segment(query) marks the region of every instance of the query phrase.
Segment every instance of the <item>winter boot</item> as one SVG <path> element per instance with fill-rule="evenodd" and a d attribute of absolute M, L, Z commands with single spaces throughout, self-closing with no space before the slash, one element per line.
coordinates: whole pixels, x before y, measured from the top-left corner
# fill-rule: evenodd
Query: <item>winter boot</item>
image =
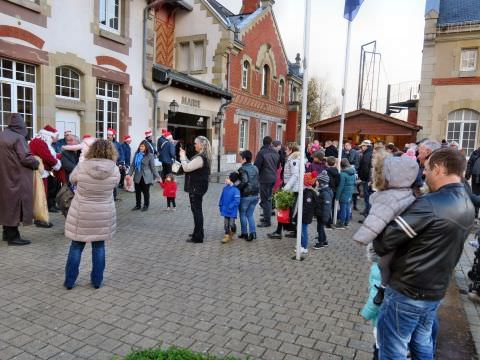
<path fill-rule="evenodd" d="M 223 239 L 222 242 L 223 243 L 225 243 L 223 244 L 227 243 L 231 241 L 231 235 L 229 234 L 225 234 Z"/>
<path fill-rule="evenodd" d="M 256 233 L 254 232 L 255 233 L 251 233 L 248 237 L 247 241 L 252 241 L 256 239 L 257 237 L 256 238 Z"/>

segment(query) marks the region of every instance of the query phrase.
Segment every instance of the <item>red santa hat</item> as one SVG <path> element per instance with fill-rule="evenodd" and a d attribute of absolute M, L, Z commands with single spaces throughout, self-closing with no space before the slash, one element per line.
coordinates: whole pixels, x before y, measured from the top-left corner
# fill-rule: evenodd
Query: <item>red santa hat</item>
<path fill-rule="evenodd" d="M 172 134 L 168 131 L 166 131 L 163 135 L 166 139 L 171 140 L 173 140 L 173 138 Z"/>
<path fill-rule="evenodd" d="M 52 137 L 58 137 L 59 134 L 57 129 L 56 129 L 50 125 L 46 125 L 43 129 L 45 132 L 50 133 Z"/>
<path fill-rule="evenodd" d="M 107 135 L 116 135 L 116 130 L 111 128 L 107 129 Z"/>
<path fill-rule="evenodd" d="M 82 139 L 90 138 L 93 137 L 89 134 L 84 134 L 86 135 L 83 135 Z"/>
<path fill-rule="evenodd" d="M 132 139 L 133 138 L 129 135 L 125 135 L 123 140 L 126 141 L 131 141 Z"/>
<path fill-rule="evenodd" d="M 151 129 L 149 129 L 145 131 L 145 137 L 149 137 L 153 135 L 153 133 Z"/>

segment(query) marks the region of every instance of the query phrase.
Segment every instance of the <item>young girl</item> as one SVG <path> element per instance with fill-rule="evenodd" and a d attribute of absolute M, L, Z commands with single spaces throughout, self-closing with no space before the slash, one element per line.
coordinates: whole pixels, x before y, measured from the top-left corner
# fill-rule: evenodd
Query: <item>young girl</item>
<path fill-rule="evenodd" d="M 79 162 L 83 162 L 85 158 L 85 156 L 88 152 L 93 143 L 97 140 L 90 135 L 89 134 L 85 134 L 82 139 L 82 141 L 80 144 L 72 145 L 66 145 L 62 146 L 62 150 L 71 151 L 76 151 L 81 150 L 80 159 L 79 157 Z"/>
<path fill-rule="evenodd" d="M 175 201 L 177 190 L 177 183 L 176 183 L 174 175 L 171 173 L 166 176 L 166 177 L 164 182 L 160 182 L 160 185 L 163 189 L 163 196 L 167 198 L 167 211 L 170 210 L 175 211 L 176 209 L 176 205 Z"/>

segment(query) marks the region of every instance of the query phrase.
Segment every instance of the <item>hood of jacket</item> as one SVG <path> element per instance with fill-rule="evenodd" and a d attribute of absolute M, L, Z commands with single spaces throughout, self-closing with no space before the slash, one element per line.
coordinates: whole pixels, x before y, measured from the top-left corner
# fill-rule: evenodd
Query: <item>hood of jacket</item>
<path fill-rule="evenodd" d="M 86 173 L 90 175 L 93 179 L 103 180 L 114 175 L 115 173 L 116 164 L 114 161 L 106 159 L 90 159 L 85 161 L 84 161 L 83 165 L 85 168 Z"/>
<path fill-rule="evenodd" d="M 293 159 L 291 160 L 298 159 L 299 159 L 301 155 L 302 154 L 298 151 L 292 153 L 288 156 L 288 160 Z"/>
<path fill-rule="evenodd" d="M 23 136 L 24 137 L 26 137 L 28 133 L 23 117 L 19 114 L 15 113 L 11 115 L 8 127 L 10 130 Z"/>
<path fill-rule="evenodd" d="M 351 176 L 356 174 L 356 172 L 354 168 L 352 167 L 350 167 L 341 171 L 344 172 L 349 175 L 351 175 Z"/>
<path fill-rule="evenodd" d="M 410 188 L 415 181 L 417 177 L 419 171 L 419 167 L 416 161 L 404 156 L 400 157 L 393 156 L 385 159 L 383 166 L 383 175 L 385 178 L 388 188 Z"/>

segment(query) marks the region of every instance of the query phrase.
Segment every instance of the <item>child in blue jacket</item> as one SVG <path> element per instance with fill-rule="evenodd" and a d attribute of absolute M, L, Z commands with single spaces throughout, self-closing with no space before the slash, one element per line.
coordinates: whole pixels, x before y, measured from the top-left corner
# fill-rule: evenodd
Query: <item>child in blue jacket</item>
<path fill-rule="evenodd" d="M 219 203 L 220 213 L 224 218 L 225 235 L 221 243 L 227 243 L 232 240 L 233 235 L 236 231 L 235 219 L 236 219 L 240 202 L 240 191 L 235 185 L 239 178 L 238 173 L 236 172 L 232 172 L 225 181 L 225 186 L 222 192 Z"/>

